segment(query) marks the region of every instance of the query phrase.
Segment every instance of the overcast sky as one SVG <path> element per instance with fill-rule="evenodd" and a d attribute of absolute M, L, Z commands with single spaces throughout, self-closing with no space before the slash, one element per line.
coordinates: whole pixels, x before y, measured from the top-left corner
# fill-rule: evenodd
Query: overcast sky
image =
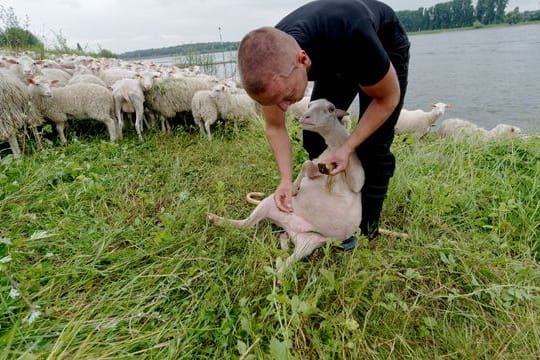
<path fill-rule="evenodd" d="M 28 15 L 31 31 L 50 45 L 54 42 L 55 34 L 61 34 L 67 41 L 68 46 L 74 48 L 78 42 L 86 50 L 95 51 L 100 47 L 118 53 L 135 50 L 173 46 L 189 43 L 220 41 L 220 34 L 223 41 L 239 41 L 245 33 L 259 26 L 274 25 L 283 17 L 297 7 L 308 2 L 307 0 L 113 0 L 0 0 L 1 5 L 12 8 L 22 24 Z M 385 2 L 397 10 L 414 10 L 420 7 L 430 7 L 446 0 L 386 0 Z M 509 0 L 508 11 L 519 5 L 521 11 L 540 9 L 540 0 Z"/>

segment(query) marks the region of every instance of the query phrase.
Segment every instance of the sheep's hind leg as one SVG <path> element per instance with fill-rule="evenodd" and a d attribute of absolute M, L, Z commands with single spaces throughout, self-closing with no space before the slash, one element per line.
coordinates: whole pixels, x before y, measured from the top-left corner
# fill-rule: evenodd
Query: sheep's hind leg
<path fill-rule="evenodd" d="M 283 273 L 284 270 L 294 262 L 305 257 L 309 255 L 316 249 L 322 246 L 328 239 L 317 233 L 311 232 L 307 233 L 299 233 L 295 235 L 292 239 L 295 245 L 294 251 L 282 264 L 277 271 L 279 273 Z"/>
<path fill-rule="evenodd" d="M 241 220 L 228 219 L 211 213 L 208 214 L 208 220 L 212 223 L 217 225 L 221 225 L 227 223 L 235 227 L 240 228 L 245 228 L 254 226 L 262 220 L 269 217 L 268 216 L 270 212 L 271 206 L 275 206 L 273 196 L 271 196 L 262 200 L 260 204 L 255 208 L 248 218 Z"/>

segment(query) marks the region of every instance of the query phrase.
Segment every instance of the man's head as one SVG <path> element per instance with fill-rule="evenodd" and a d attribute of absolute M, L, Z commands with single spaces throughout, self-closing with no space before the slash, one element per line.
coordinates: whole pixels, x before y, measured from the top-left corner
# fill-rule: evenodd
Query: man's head
<path fill-rule="evenodd" d="M 289 105 L 301 99 L 307 86 L 307 72 L 311 64 L 309 57 L 300 47 L 293 37 L 280 30 L 270 27 L 263 27 L 250 32 L 242 39 L 238 53 L 238 61 L 240 74 L 243 86 L 249 95 L 255 100 L 263 105 L 278 105 L 284 112 Z"/>

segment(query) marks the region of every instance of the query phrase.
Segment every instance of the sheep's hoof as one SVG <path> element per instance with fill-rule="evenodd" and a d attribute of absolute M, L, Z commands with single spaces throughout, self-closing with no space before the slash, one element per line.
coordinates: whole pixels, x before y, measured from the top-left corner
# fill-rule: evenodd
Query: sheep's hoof
<path fill-rule="evenodd" d="M 210 223 L 214 224 L 218 224 L 222 222 L 223 221 L 223 217 L 217 215 L 212 213 L 208 213 L 207 218 Z"/>

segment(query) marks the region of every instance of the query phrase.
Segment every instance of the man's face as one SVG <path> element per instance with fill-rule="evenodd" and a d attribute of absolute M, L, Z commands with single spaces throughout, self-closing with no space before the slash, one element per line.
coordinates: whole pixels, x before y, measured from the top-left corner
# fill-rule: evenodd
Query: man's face
<path fill-rule="evenodd" d="M 267 88 L 264 93 L 253 96 L 254 100 L 264 106 L 270 106 L 275 105 L 285 112 L 290 105 L 302 99 L 304 95 L 307 84 L 307 73 L 304 66 L 297 64 L 285 75 L 282 74 L 273 76 L 269 81 Z"/>

